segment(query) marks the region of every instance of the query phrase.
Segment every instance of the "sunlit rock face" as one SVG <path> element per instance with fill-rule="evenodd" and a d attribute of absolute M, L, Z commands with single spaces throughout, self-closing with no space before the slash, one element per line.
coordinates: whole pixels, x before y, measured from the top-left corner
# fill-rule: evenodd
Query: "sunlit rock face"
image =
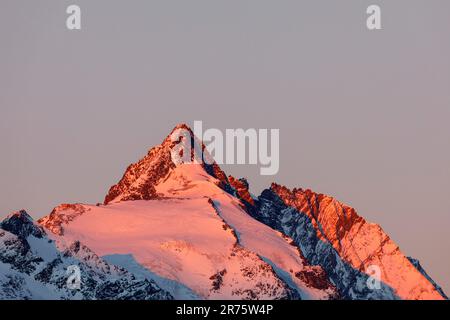
<path fill-rule="evenodd" d="M 341 203 L 330 196 L 315 193 L 310 190 L 296 189 L 291 190 L 276 184 L 272 184 L 271 188 L 264 191 L 257 201 L 257 209 L 253 211 L 255 218 L 292 237 L 310 263 L 321 265 L 326 270 L 333 282 L 337 286 L 343 297 L 350 299 L 442 299 L 446 297 L 438 286 L 401 252 L 399 248 L 382 229 L 379 225 L 368 222 L 357 214 L 354 209 Z M 379 268 L 381 284 L 380 289 L 372 290 L 367 285 L 368 276 L 374 268 Z"/>

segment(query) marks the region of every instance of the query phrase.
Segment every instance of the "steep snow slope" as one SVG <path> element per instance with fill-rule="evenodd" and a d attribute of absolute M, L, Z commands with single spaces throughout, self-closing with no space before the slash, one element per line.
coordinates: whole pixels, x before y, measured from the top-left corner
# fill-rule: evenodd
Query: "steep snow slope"
<path fill-rule="evenodd" d="M 216 213 L 206 197 L 193 199 L 165 199 L 144 201 L 140 200 L 117 203 L 105 206 L 84 206 L 85 212 L 74 219 L 68 224 L 62 226 L 62 237 L 60 241 L 71 241 L 78 239 L 90 246 L 98 255 L 131 254 L 143 266 L 163 278 L 170 279 L 188 287 L 200 297 L 209 299 L 222 298 L 226 299 L 237 298 L 281 299 L 290 298 L 295 294 L 279 279 L 270 266 L 253 253 L 239 245 L 233 233 Z M 41 223 L 46 226 L 46 219 Z"/>
<path fill-rule="evenodd" d="M 216 179 L 206 174 L 201 166 L 197 164 L 184 164 L 178 166 L 172 171 L 165 181 L 156 187 L 156 192 L 165 197 L 172 197 L 193 198 L 199 195 L 207 196 L 218 214 L 236 233 L 240 244 L 259 255 L 276 270 L 279 276 L 287 283 L 297 289 L 303 299 L 324 299 L 337 298 L 336 292 L 332 284 L 328 282 L 326 274 L 320 267 L 308 265 L 298 248 L 292 245 L 292 240 L 280 233 L 254 219 L 247 214 L 238 200 L 218 187 L 219 183 Z"/>

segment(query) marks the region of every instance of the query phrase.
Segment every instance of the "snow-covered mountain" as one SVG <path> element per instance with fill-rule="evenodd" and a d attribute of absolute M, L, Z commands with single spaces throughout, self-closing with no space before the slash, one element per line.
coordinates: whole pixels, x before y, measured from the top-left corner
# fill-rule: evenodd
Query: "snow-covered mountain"
<path fill-rule="evenodd" d="M 172 160 L 171 150 L 183 140 L 172 141 L 169 135 L 161 145 L 152 148 L 144 158 L 128 167 L 122 179 L 110 188 L 103 205 L 62 204 L 35 224 L 24 212 L 12 214 L 2 222 L 0 232 L 0 298 L 52 298 L 119 299 L 123 298 L 152 299 L 438 299 L 446 298 L 442 291 L 425 272 L 416 260 L 407 258 L 379 226 L 367 222 L 352 209 L 327 196 L 300 189 L 289 190 L 281 186 L 274 184 L 257 198 L 250 194 L 247 181 L 226 175 L 216 163 L 209 164 L 199 163 L 185 164 Z M 83 271 L 81 289 L 75 292 L 64 287 L 66 266 L 78 264 Z M 381 269 L 381 288 L 370 288 L 368 270 L 373 264 Z M 12 289 L 7 284 L 11 278 L 17 279 L 18 285 Z M 174 130 L 184 129 L 193 133 L 186 125 L 179 125 Z M 46 269 L 44 278 L 38 276 Z"/>

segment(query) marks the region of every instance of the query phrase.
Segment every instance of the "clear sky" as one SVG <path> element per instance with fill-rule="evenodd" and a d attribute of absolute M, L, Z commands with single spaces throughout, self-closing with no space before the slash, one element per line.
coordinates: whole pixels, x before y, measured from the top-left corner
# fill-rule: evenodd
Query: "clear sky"
<path fill-rule="evenodd" d="M 0 5 L 0 216 L 23 207 L 37 218 L 50 212 L 53 207 L 64 202 L 101 202 L 109 187 L 121 177 L 127 165 L 139 159 L 152 146 L 159 143 L 177 123 L 202 120 L 207 128 L 280 128 L 280 170 L 277 176 L 261 177 L 257 167 L 235 166 L 225 168 L 228 173 L 249 178 L 253 192 L 257 193 L 274 181 L 293 187 L 302 187 L 329 194 L 356 208 L 362 216 L 381 225 L 408 255 L 419 258 L 430 275 L 450 294 L 450 147 L 450 2 L 446 0 L 347 1 L 253 0 L 210 1 L 206 0 L 112 1 L 1 0 Z M 366 7 L 374 2 L 382 7 L 382 31 L 368 31 L 365 26 Z M 66 6 L 75 3 L 81 6 L 82 12 L 82 31 L 70 31 L 65 28 Z"/>

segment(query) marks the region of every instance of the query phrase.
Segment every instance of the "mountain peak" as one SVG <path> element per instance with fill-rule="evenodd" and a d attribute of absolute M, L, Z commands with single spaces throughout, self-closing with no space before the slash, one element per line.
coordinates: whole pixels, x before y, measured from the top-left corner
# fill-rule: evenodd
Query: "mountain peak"
<path fill-rule="evenodd" d="M 105 206 L 74 205 L 62 204 L 39 222 L 53 234 L 66 240 L 88 240 L 86 244 L 102 256 L 119 252 L 134 253 L 146 267 L 162 276 L 176 274 L 190 288 L 198 288 L 199 280 L 204 288 L 196 294 L 212 297 L 226 292 L 220 292 L 222 282 L 240 285 L 248 283 L 239 276 L 243 265 L 249 266 L 247 253 L 231 265 L 203 260 L 220 252 L 217 241 L 221 240 L 220 248 L 226 247 L 258 253 L 265 265 L 264 270 L 271 271 L 276 283 L 294 284 L 302 298 L 385 299 L 442 299 L 446 296 L 415 261 L 407 258 L 379 225 L 367 222 L 352 208 L 327 195 L 300 188 L 290 189 L 275 182 L 257 198 L 250 193 L 248 180 L 227 176 L 215 162 L 189 161 L 204 158 L 205 147 L 185 123 L 176 126 L 160 145 L 151 148 L 145 156 L 137 162 L 129 165 L 120 181 L 111 187 L 105 198 Z M 16 226 L 32 222 L 25 213 L 13 214 L 6 228 L 25 235 L 30 234 Z M 380 289 L 374 290 L 365 285 L 374 267 L 380 270 Z M 199 276 L 197 265 L 212 266 L 204 272 L 206 278 Z M 191 141 L 190 150 L 178 144 Z M 191 157 L 184 161 L 182 152 Z M 242 280 L 234 280 L 233 272 Z M 14 220 L 25 220 L 21 224 Z M 233 257 L 239 256 L 233 250 Z M 176 259 L 177 265 L 171 265 Z M 167 270 L 160 266 L 167 265 Z"/>
<path fill-rule="evenodd" d="M 172 131 L 173 133 L 176 130 L 180 129 L 184 129 L 189 131 L 192 132 L 192 129 L 185 123 L 180 123 L 176 125 Z"/>
<path fill-rule="evenodd" d="M 214 161 L 210 165 L 201 161 L 202 155 L 195 154 L 206 152 L 205 146 L 194 134 L 190 127 L 184 123 L 179 123 L 163 141 L 161 144 L 150 149 L 147 154 L 139 161 L 128 166 L 121 180 L 116 184 L 111 187 L 104 200 L 104 204 L 115 202 L 133 200 L 149 200 L 159 198 L 155 187 L 169 176 L 170 172 L 180 164 L 173 156 L 174 148 L 185 139 L 191 139 L 191 148 L 190 155 L 193 165 L 198 165 L 202 167 L 206 174 L 218 179 L 220 187 L 228 192 L 233 192 L 226 175 Z M 174 137 L 173 134 L 180 129 L 188 131 L 178 134 Z M 181 148 L 181 152 L 186 151 Z M 200 161 L 195 162 L 194 159 Z"/>
<path fill-rule="evenodd" d="M 22 209 L 21 210 L 15 211 L 14 211 L 7 216 L 6 217 L 4 220 L 7 220 L 12 218 L 16 218 L 21 219 L 25 221 L 33 221 L 33 218 L 25 211 L 27 210 Z"/>
<path fill-rule="evenodd" d="M 38 238 L 42 238 L 45 234 L 41 227 L 35 224 L 32 217 L 24 210 L 21 210 L 10 213 L 0 224 L 0 227 L 5 230 L 19 237 L 23 238 L 27 238 L 28 236 L 32 235 Z"/>

